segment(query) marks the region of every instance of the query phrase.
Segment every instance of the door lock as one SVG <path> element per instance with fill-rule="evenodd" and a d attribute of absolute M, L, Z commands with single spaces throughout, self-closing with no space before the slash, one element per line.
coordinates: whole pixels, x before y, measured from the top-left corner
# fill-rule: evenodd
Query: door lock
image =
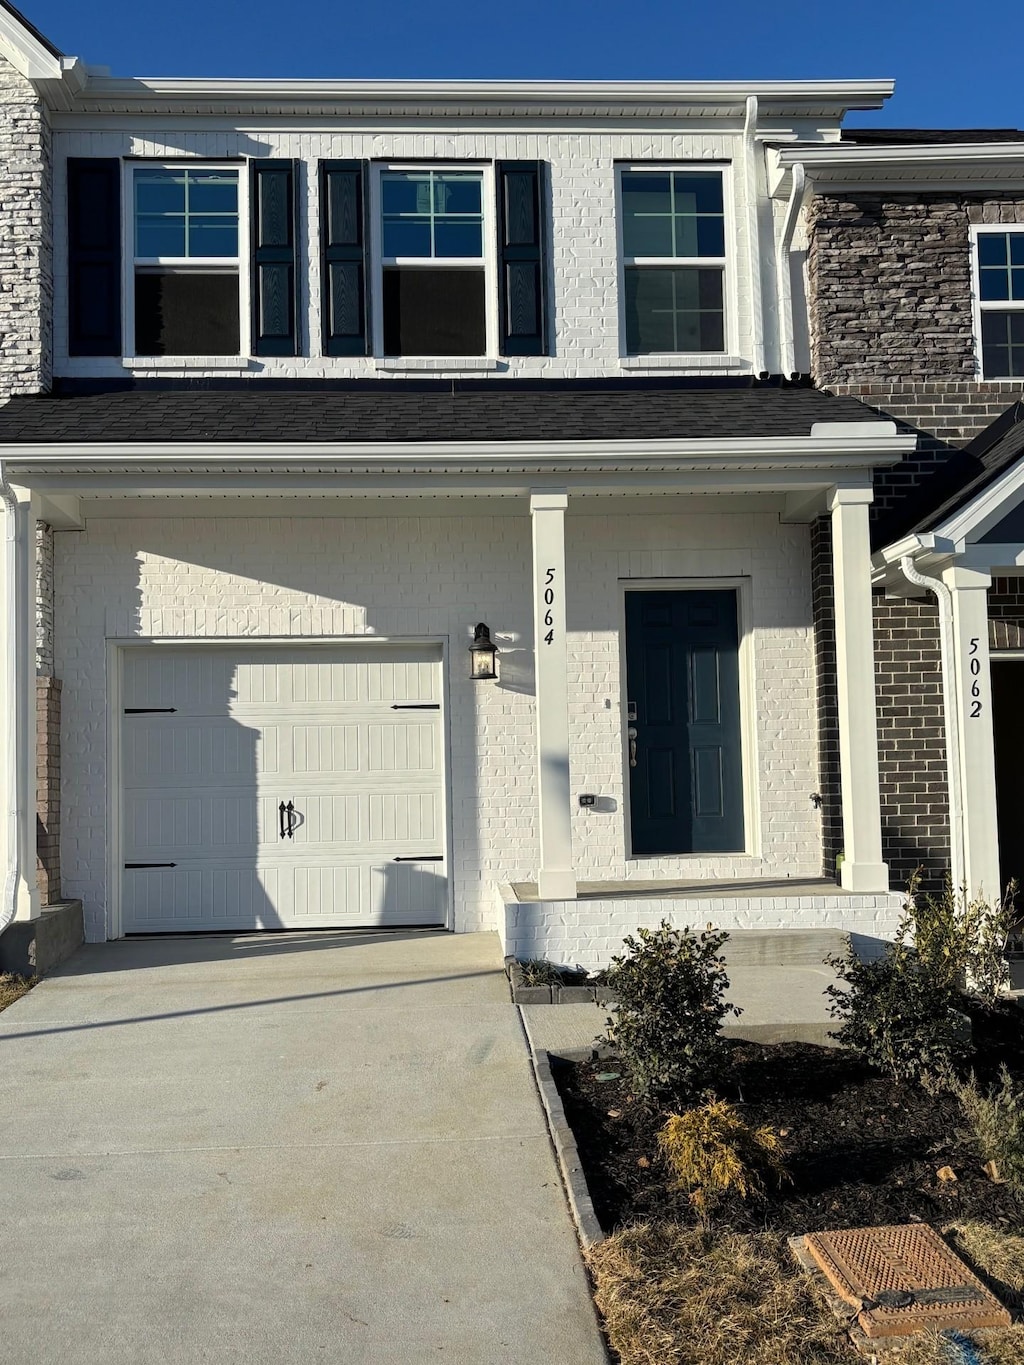
<path fill-rule="evenodd" d="M 637 731 L 635 727 L 630 726 L 627 731 L 629 746 L 629 766 L 636 769 L 637 763 Z"/>

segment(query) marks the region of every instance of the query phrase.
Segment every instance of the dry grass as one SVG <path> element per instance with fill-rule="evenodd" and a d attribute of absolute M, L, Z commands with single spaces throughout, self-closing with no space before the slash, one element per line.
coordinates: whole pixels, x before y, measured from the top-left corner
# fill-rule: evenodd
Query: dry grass
<path fill-rule="evenodd" d="M 665 1223 L 629 1227 L 587 1251 L 587 1259 L 596 1282 L 596 1300 L 610 1340 L 624 1365 L 813 1365 L 855 1365 L 860 1357 L 806 1275 L 796 1267 L 784 1238 L 769 1234 L 754 1236 L 722 1234 Z M 982 1274 L 1013 1313 L 1024 1310 L 1024 1239 L 981 1223 L 965 1222 L 944 1229 L 954 1247 Z M 920 1336 L 885 1351 L 878 1359 L 892 1365 L 956 1365 L 969 1357 L 938 1336 Z M 973 1340 L 976 1357 L 986 1365 L 1024 1365 L 1024 1325 L 982 1334 Z"/>
<path fill-rule="evenodd" d="M 36 983 L 36 978 L 29 978 L 8 974 L 0 974 L 0 1011 L 5 1009 L 28 992 Z"/>
<path fill-rule="evenodd" d="M 589 1250 L 586 1257 L 596 1280 L 596 1300 L 610 1340 L 624 1365 L 801 1365 L 851 1365 L 858 1358 L 832 1313 L 816 1296 L 806 1276 L 796 1268 L 784 1238 L 773 1235 L 715 1234 L 664 1222 L 627 1228 Z"/>

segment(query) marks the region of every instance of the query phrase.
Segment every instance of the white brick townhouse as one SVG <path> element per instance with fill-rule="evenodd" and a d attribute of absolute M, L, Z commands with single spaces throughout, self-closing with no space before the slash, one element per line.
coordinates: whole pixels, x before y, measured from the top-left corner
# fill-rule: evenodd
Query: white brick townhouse
<path fill-rule="evenodd" d="M 694 923 L 842 926 L 872 936 L 890 928 L 896 903 L 881 850 L 868 532 L 873 470 L 897 463 L 915 442 L 854 397 L 835 397 L 811 386 L 796 190 L 772 196 L 769 143 L 836 144 L 846 110 L 878 108 L 890 82 L 522 83 L 117 79 L 62 55 L 5 4 L 0 19 L 9 203 L 27 205 L 0 304 L 5 340 L 0 452 L 9 539 L 4 564 L 6 755 L 6 913 L 31 920 L 48 900 L 80 898 L 90 939 L 153 932 L 417 925 L 499 929 L 511 951 L 597 963 L 629 928 L 668 913 Z M 824 857 L 820 807 L 819 691 L 837 692 L 843 858 Z M 811 523 L 830 521 L 837 676 L 821 679 L 813 634 Z M 36 877 L 38 774 L 43 869 Z"/>

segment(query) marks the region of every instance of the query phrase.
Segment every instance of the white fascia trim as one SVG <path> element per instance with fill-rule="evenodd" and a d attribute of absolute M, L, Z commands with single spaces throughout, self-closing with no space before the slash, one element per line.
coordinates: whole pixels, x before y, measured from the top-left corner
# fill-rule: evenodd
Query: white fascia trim
<path fill-rule="evenodd" d="M 880 179 L 886 182 L 931 180 L 945 170 L 961 180 L 1014 181 L 1024 176 L 1024 143 L 1005 143 L 919 144 L 895 146 L 863 146 L 845 143 L 812 147 L 805 145 L 775 149 L 776 163 L 781 174 L 772 191 L 776 196 L 789 193 L 790 173 L 800 164 L 807 178 L 813 183 L 856 184 Z"/>
<path fill-rule="evenodd" d="M 5 7 L 0 7 L 0 49 L 19 73 L 30 80 L 59 80 L 63 74 L 64 62 L 70 60 L 57 55 L 23 24 Z"/>
<path fill-rule="evenodd" d="M 587 464 L 597 460 L 635 460 L 647 467 L 663 461 L 705 466 L 709 461 L 735 467 L 766 466 L 795 459 L 803 463 L 827 464 L 830 457 L 859 456 L 878 463 L 893 463 L 917 448 L 915 435 L 897 435 L 894 422 L 864 422 L 860 423 L 815 423 L 809 436 L 720 438 L 694 440 L 393 443 L 267 443 L 220 442 L 159 444 L 67 443 L 0 445 L 0 457 L 21 468 L 73 463 L 81 465 L 120 463 L 158 467 L 169 462 L 179 464 L 195 461 L 201 468 L 237 462 L 250 466 L 332 464 L 342 468 L 351 464 L 441 464 L 456 469 L 465 464 Z"/>
<path fill-rule="evenodd" d="M 900 563 L 908 557 L 919 566 L 928 566 L 954 555 L 958 549 L 955 543 L 934 533 L 908 535 L 876 552 L 871 557 L 873 583 L 881 583 L 900 579 Z"/>

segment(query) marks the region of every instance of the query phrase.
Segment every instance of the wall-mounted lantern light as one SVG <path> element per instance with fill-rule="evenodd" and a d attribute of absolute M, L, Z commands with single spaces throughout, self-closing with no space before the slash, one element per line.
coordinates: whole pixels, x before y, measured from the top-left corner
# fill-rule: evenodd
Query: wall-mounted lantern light
<path fill-rule="evenodd" d="M 470 676 L 472 680 L 490 680 L 496 678 L 495 661 L 498 651 L 495 645 L 491 642 L 489 627 L 483 623 L 478 623 L 475 628 L 473 641 L 469 648 L 470 658 Z"/>

